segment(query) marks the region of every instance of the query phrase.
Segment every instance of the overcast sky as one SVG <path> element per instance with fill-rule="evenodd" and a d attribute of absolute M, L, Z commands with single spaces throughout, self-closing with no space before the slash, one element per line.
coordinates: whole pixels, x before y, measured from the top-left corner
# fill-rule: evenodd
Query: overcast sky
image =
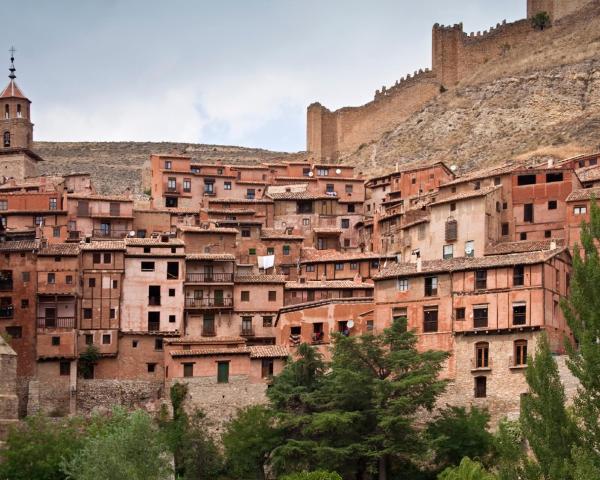
<path fill-rule="evenodd" d="M 32 102 L 35 139 L 61 141 L 178 141 L 239 145 L 289 151 L 305 149 L 305 108 L 315 100 L 332 109 L 348 105 L 360 105 L 372 99 L 374 91 L 384 85 L 391 85 L 400 77 L 431 65 L 431 28 L 434 23 L 450 24 L 462 21 L 466 31 L 484 30 L 506 18 L 509 22 L 524 17 L 526 0 L 219 0 L 122 0 L 0 0 L 1 11 L 6 13 L 0 33 L 0 64 L 8 66 L 9 46 L 16 46 L 17 82 Z"/>

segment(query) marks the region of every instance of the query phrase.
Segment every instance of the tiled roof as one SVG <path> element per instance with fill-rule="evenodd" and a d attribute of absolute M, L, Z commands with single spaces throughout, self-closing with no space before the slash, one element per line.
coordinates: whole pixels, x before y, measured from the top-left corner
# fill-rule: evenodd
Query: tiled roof
<path fill-rule="evenodd" d="M 312 229 L 314 233 L 320 234 L 318 233 L 327 234 L 340 234 L 344 231 L 340 228 L 332 227 L 315 227 Z"/>
<path fill-rule="evenodd" d="M 146 246 L 163 247 L 167 248 L 175 246 L 184 246 L 184 243 L 181 239 L 170 237 L 168 242 L 164 242 L 159 238 L 140 238 L 135 237 L 131 238 L 126 238 L 125 242 L 127 246 Z"/>
<path fill-rule="evenodd" d="M 168 340 L 168 343 L 173 344 L 177 343 L 188 344 L 227 344 L 246 343 L 246 339 L 242 337 L 238 336 L 223 336 L 213 337 L 191 336 L 184 336 Z"/>
<path fill-rule="evenodd" d="M 449 185 L 454 185 L 471 181 L 507 174 L 523 166 L 513 162 L 508 162 L 498 166 L 484 168 L 472 171 L 464 175 L 459 176 L 455 180 L 442 184 L 441 188 Z"/>
<path fill-rule="evenodd" d="M 183 232 L 189 232 L 206 234 L 217 233 L 234 234 L 238 234 L 239 232 L 237 229 L 228 227 L 215 227 L 207 228 L 196 226 L 178 226 L 178 229 Z"/>
<path fill-rule="evenodd" d="M 169 353 L 173 357 L 202 356 L 223 355 L 250 354 L 249 348 L 244 345 L 240 347 L 215 346 L 198 348 L 186 350 L 174 350 Z"/>
<path fill-rule="evenodd" d="M 229 199 L 209 199 L 209 205 L 216 204 L 270 204 L 274 202 L 270 199 L 264 199 L 266 198 L 258 199 L 238 199 L 233 198 Z"/>
<path fill-rule="evenodd" d="M 548 240 L 532 241 L 526 241 L 504 242 L 488 246 L 485 249 L 485 255 L 501 255 L 511 253 L 518 253 L 531 252 L 545 250 L 549 250 L 552 242 L 555 242 L 557 247 L 563 247 L 565 243 L 564 239 L 546 239 Z"/>
<path fill-rule="evenodd" d="M 200 260 L 221 261 L 235 261 L 235 257 L 233 254 L 219 253 L 192 253 L 190 254 L 186 254 L 186 260 Z"/>
<path fill-rule="evenodd" d="M 325 281 L 286 282 L 285 287 L 287 289 L 321 289 L 325 288 L 334 289 L 362 289 L 369 288 L 371 289 L 375 286 L 371 283 L 357 282 L 350 280 L 323 280 Z"/>
<path fill-rule="evenodd" d="M 274 200 L 309 200 L 332 199 L 337 199 L 337 196 L 331 196 L 320 193 L 306 191 L 300 192 L 291 192 L 272 193 L 268 192 L 266 195 Z"/>
<path fill-rule="evenodd" d="M 383 175 L 378 176 L 369 178 L 366 182 L 368 183 L 372 182 L 376 180 L 381 180 L 393 177 L 398 174 L 406 173 L 414 171 L 418 171 L 433 168 L 436 166 L 440 166 L 449 172 L 452 171 L 446 166 L 444 162 L 439 162 L 424 164 L 421 162 L 411 162 L 401 165 L 398 169 Z"/>
<path fill-rule="evenodd" d="M 110 195 L 88 194 L 79 194 L 73 193 L 75 194 L 67 194 L 67 198 L 73 199 L 90 200 L 106 201 L 125 202 L 133 202 L 133 199 L 122 195 Z"/>
<path fill-rule="evenodd" d="M 335 250 L 318 250 L 312 247 L 306 247 L 302 249 L 301 258 L 301 263 L 327 262 L 361 260 L 395 258 L 395 255 L 391 255 L 379 254 L 371 252 L 342 252 Z"/>
<path fill-rule="evenodd" d="M 600 181 L 600 165 L 594 165 L 586 167 L 577 169 L 575 172 L 580 181 L 584 183 L 589 182 Z"/>
<path fill-rule="evenodd" d="M 566 199 L 567 202 L 575 201 L 588 200 L 593 197 L 597 199 L 600 198 L 600 187 L 592 187 L 594 188 L 580 189 L 572 191 Z"/>
<path fill-rule="evenodd" d="M 279 309 L 275 326 L 277 326 L 280 315 L 287 312 L 302 310 L 310 308 L 315 308 L 326 305 L 333 304 L 356 304 L 358 303 L 374 305 L 374 297 L 366 297 L 358 296 L 360 297 L 338 298 L 330 298 L 301 303 L 285 306 Z"/>
<path fill-rule="evenodd" d="M 48 244 L 40 248 L 37 255 L 54 256 L 77 256 L 79 253 L 80 245 L 76 243 L 59 243 L 55 244 Z"/>
<path fill-rule="evenodd" d="M 121 250 L 125 250 L 125 242 L 123 241 L 111 240 L 113 241 L 93 241 L 89 243 L 81 243 L 81 250 L 111 250 L 116 251 Z"/>
<path fill-rule="evenodd" d="M 280 345 L 259 345 L 247 347 L 250 351 L 250 358 L 287 358 L 289 355 L 289 353 L 285 347 Z"/>
<path fill-rule="evenodd" d="M 237 215 L 252 215 L 256 213 L 256 210 L 250 209 L 224 209 L 210 208 L 206 210 L 208 214 L 214 214 Z"/>
<path fill-rule="evenodd" d="M 165 207 L 155 208 L 144 208 L 140 207 L 132 209 L 134 212 L 145 213 L 160 213 L 183 214 L 191 214 L 198 215 L 199 211 L 198 209 L 178 207 L 179 208 L 169 208 Z"/>
<path fill-rule="evenodd" d="M 0 98 L 18 98 L 27 99 L 15 82 L 12 78 L 9 83 L 5 89 L 0 94 Z"/>
<path fill-rule="evenodd" d="M 441 273 L 486 268 L 503 267 L 524 264 L 530 265 L 544 262 L 565 250 L 564 248 L 558 248 L 553 250 L 539 251 L 522 253 L 476 257 L 462 257 L 445 260 L 441 260 L 423 261 L 421 265 L 421 271 L 417 273 L 417 267 L 416 263 L 407 263 L 391 264 L 373 277 L 376 280 L 392 278 L 404 276 L 411 276 L 432 273 Z"/>
<path fill-rule="evenodd" d="M 262 228 L 260 234 L 261 239 L 268 239 L 277 240 L 279 239 L 284 240 L 304 240 L 304 236 L 300 235 L 288 234 L 286 232 L 268 228 Z"/>
<path fill-rule="evenodd" d="M 426 217 L 422 217 L 424 218 L 419 218 L 411 222 L 405 224 L 400 227 L 402 230 L 407 229 L 416 225 L 429 222 L 429 219 Z"/>
<path fill-rule="evenodd" d="M 0 242 L 0 252 L 8 252 L 27 251 L 36 249 L 39 245 L 37 241 L 33 240 L 21 240 L 17 241 Z"/>
<path fill-rule="evenodd" d="M 234 283 L 281 283 L 281 284 L 285 283 L 285 275 L 250 274 L 248 275 L 239 275 L 234 278 Z"/>
<path fill-rule="evenodd" d="M 464 200 L 478 197 L 482 197 L 487 195 L 497 190 L 502 189 L 500 185 L 496 186 L 490 186 L 471 191 L 463 192 L 440 199 L 430 204 L 430 206 L 435 206 L 452 202 Z"/>

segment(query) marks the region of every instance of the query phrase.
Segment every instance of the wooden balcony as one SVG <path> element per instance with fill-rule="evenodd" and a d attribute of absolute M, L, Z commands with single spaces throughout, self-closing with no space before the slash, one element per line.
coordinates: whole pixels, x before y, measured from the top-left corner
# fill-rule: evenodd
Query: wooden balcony
<path fill-rule="evenodd" d="M 37 317 L 37 327 L 40 329 L 71 329 L 75 328 L 76 321 L 76 317 Z"/>
<path fill-rule="evenodd" d="M 233 283 L 233 273 L 226 273 L 216 272 L 214 273 L 186 273 L 186 283 Z"/>
<path fill-rule="evenodd" d="M 209 309 L 213 308 L 217 309 L 226 308 L 232 308 L 233 302 L 231 298 L 217 298 L 211 297 L 195 298 L 191 298 L 189 297 L 185 299 L 185 308 L 192 309 Z"/>
<path fill-rule="evenodd" d="M 240 336 L 245 337 L 255 336 L 255 332 L 253 326 L 247 327 L 242 326 L 240 332 Z"/>

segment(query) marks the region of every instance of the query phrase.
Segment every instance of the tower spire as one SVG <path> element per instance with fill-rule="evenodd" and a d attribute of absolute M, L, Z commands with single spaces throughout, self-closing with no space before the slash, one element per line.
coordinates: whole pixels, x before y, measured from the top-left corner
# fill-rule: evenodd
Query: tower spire
<path fill-rule="evenodd" d="M 16 69 L 14 65 L 14 54 L 16 50 L 15 49 L 13 45 L 9 50 L 11 54 L 10 60 L 11 62 L 9 69 L 10 72 L 9 77 L 13 82 L 16 77 L 15 73 Z"/>

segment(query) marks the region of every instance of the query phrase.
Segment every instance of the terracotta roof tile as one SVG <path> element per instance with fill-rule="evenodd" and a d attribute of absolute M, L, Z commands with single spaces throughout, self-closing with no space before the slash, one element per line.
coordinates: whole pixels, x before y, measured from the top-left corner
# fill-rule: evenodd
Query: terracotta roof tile
<path fill-rule="evenodd" d="M 217 233 L 234 234 L 238 234 L 239 232 L 237 229 L 228 227 L 214 227 L 206 228 L 198 226 L 177 226 L 178 229 L 183 232 L 197 233 L 206 234 Z"/>
<path fill-rule="evenodd" d="M 336 199 L 336 196 L 331 196 L 319 193 L 313 192 L 303 191 L 305 192 L 291 192 L 271 193 L 267 193 L 267 196 L 274 200 L 309 200 L 332 199 Z"/>
<path fill-rule="evenodd" d="M 549 250 L 552 242 L 555 242 L 557 247 L 563 247 L 565 243 L 564 239 L 546 239 L 548 240 L 532 241 L 527 241 L 504 242 L 488 246 L 485 249 L 485 255 L 501 255 L 511 253 L 521 253 L 545 250 Z"/>
<path fill-rule="evenodd" d="M 80 249 L 80 245 L 76 243 L 59 243 L 55 244 L 48 244 L 40 248 L 37 255 L 44 256 L 78 256 Z"/>
<path fill-rule="evenodd" d="M 246 339 L 242 337 L 238 336 L 220 336 L 214 337 L 192 336 L 186 336 L 168 340 L 168 343 L 173 344 L 177 343 L 182 344 L 227 344 L 246 343 Z"/>
<path fill-rule="evenodd" d="M 159 238 L 140 238 L 135 237 L 131 238 L 126 238 L 125 241 L 126 245 L 134 247 L 139 246 L 147 246 L 162 247 L 166 248 L 173 247 L 184 246 L 184 243 L 181 239 L 170 237 L 168 242 L 164 242 Z"/>
<path fill-rule="evenodd" d="M 176 350 L 170 351 L 170 355 L 173 357 L 204 356 L 219 355 L 229 355 L 246 354 L 250 354 L 249 348 L 244 345 L 240 347 L 221 347 L 217 346 L 209 347 L 198 348 L 186 350 Z"/>
<path fill-rule="evenodd" d="M 572 191 L 566 199 L 567 202 L 589 200 L 593 197 L 597 199 L 600 198 L 600 187 L 592 187 L 594 188 L 580 189 Z"/>
<path fill-rule="evenodd" d="M 266 228 L 262 228 L 260 235 L 261 239 L 282 240 L 304 240 L 304 236 L 300 235 L 288 234 L 284 231 L 279 231 L 274 229 Z"/>
<path fill-rule="evenodd" d="M 186 260 L 197 260 L 218 261 L 235 261 L 235 257 L 233 254 L 219 253 L 192 253 L 190 254 L 186 254 Z"/>
<path fill-rule="evenodd" d="M 285 287 L 287 289 L 321 289 L 325 288 L 334 289 L 364 289 L 366 288 L 371 289 L 375 286 L 371 283 L 359 282 L 355 282 L 351 280 L 322 280 L 324 281 L 286 282 Z"/>
<path fill-rule="evenodd" d="M 88 194 L 79 194 L 73 193 L 75 194 L 67 194 L 67 198 L 71 199 L 92 200 L 103 201 L 126 202 L 133 202 L 133 199 L 122 195 L 110 195 Z"/>
<path fill-rule="evenodd" d="M 511 173 L 512 172 L 517 169 L 522 168 L 522 165 L 520 165 L 515 162 L 508 162 L 504 164 L 475 170 L 458 177 L 454 180 L 440 185 L 443 187 L 450 185 L 454 185 L 471 181 L 479 180 L 487 178 Z"/>
<path fill-rule="evenodd" d="M 314 233 L 320 234 L 318 233 L 327 234 L 340 234 L 344 231 L 340 228 L 330 227 L 315 227 L 312 229 Z"/>
<path fill-rule="evenodd" d="M 0 94 L 0 98 L 17 98 L 28 99 L 22 92 L 13 79 L 11 80 L 5 89 Z"/>
<path fill-rule="evenodd" d="M 4 252 L 31 251 L 37 248 L 39 244 L 36 240 L 20 240 L 18 241 L 14 241 L 0 242 L 0 251 Z"/>
<path fill-rule="evenodd" d="M 280 345 L 260 345 L 256 346 L 252 346 L 248 347 L 250 351 L 250 358 L 287 358 L 289 355 L 289 353 L 285 347 Z"/>
<path fill-rule="evenodd" d="M 577 169 L 575 172 L 580 181 L 584 183 L 589 182 L 600 181 L 600 165 L 594 165 L 586 167 Z"/>
<path fill-rule="evenodd" d="M 329 262 L 342 261 L 377 259 L 396 258 L 396 255 L 391 255 L 379 254 L 371 252 L 342 252 L 335 250 L 318 250 L 312 247 L 306 247 L 302 249 L 301 258 L 301 263 Z"/>
<path fill-rule="evenodd" d="M 124 251 L 126 249 L 124 241 L 93 241 L 89 243 L 84 242 L 80 244 L 82 250 L 111 250 L 115 251 L 122 250 Z"/>
<path fill-rule="evenodd" d="M 190 214 L 199 215 L 199 211 L 198 209 L 178 207 L 179 208 L 169 208 L 165 207 L 155 208 L 144 208 L 140 207 L 132 209 L 134 212 L 145 213 L 160 213 L 183 214 Z"/>
<path fill-rule="evenodd" d="M 285 276 L 283 275 L 252 274 L 246 275 L 239 275 L 234 278 L 234 283 L 278 283 L 285 284 Z"/>
<path fill-rule="evenodd" d="M 373 277 L 376 280 L 386 279 L 405 276 L 410 276 L 426 274 L 451 272 L 485 268 L 503 267 L 524 264 L 529 264 L 543 263 L 566 249 L 558 248 L 553 250 L 538 251 L 522 253 L 498 255 L 471 258 L 469 257 L 462 257 L 445 260 L 422 261 L 421 271 L 417 273 L 417 267 L 416 263 L 409 263 L 391 264 Z"/>
<path fill-rule="evenodd" d="M 500 185 L 496 186 L 490 186 L 486 187 L 476 190 L 471 191 L 463 192 L 443 198 L 429 204 L 431 206 L 435 206 L 452 202 L 475 198 L 485 196 L 497 190 L 501 189 Z"/>
<path fill-rule="evenodd" d="M 268 199 L 238 199 L 233 198 L 229 199 L 209 199 L 209 205 L 216 204 L 272 204 L 274 200 Z"/>

